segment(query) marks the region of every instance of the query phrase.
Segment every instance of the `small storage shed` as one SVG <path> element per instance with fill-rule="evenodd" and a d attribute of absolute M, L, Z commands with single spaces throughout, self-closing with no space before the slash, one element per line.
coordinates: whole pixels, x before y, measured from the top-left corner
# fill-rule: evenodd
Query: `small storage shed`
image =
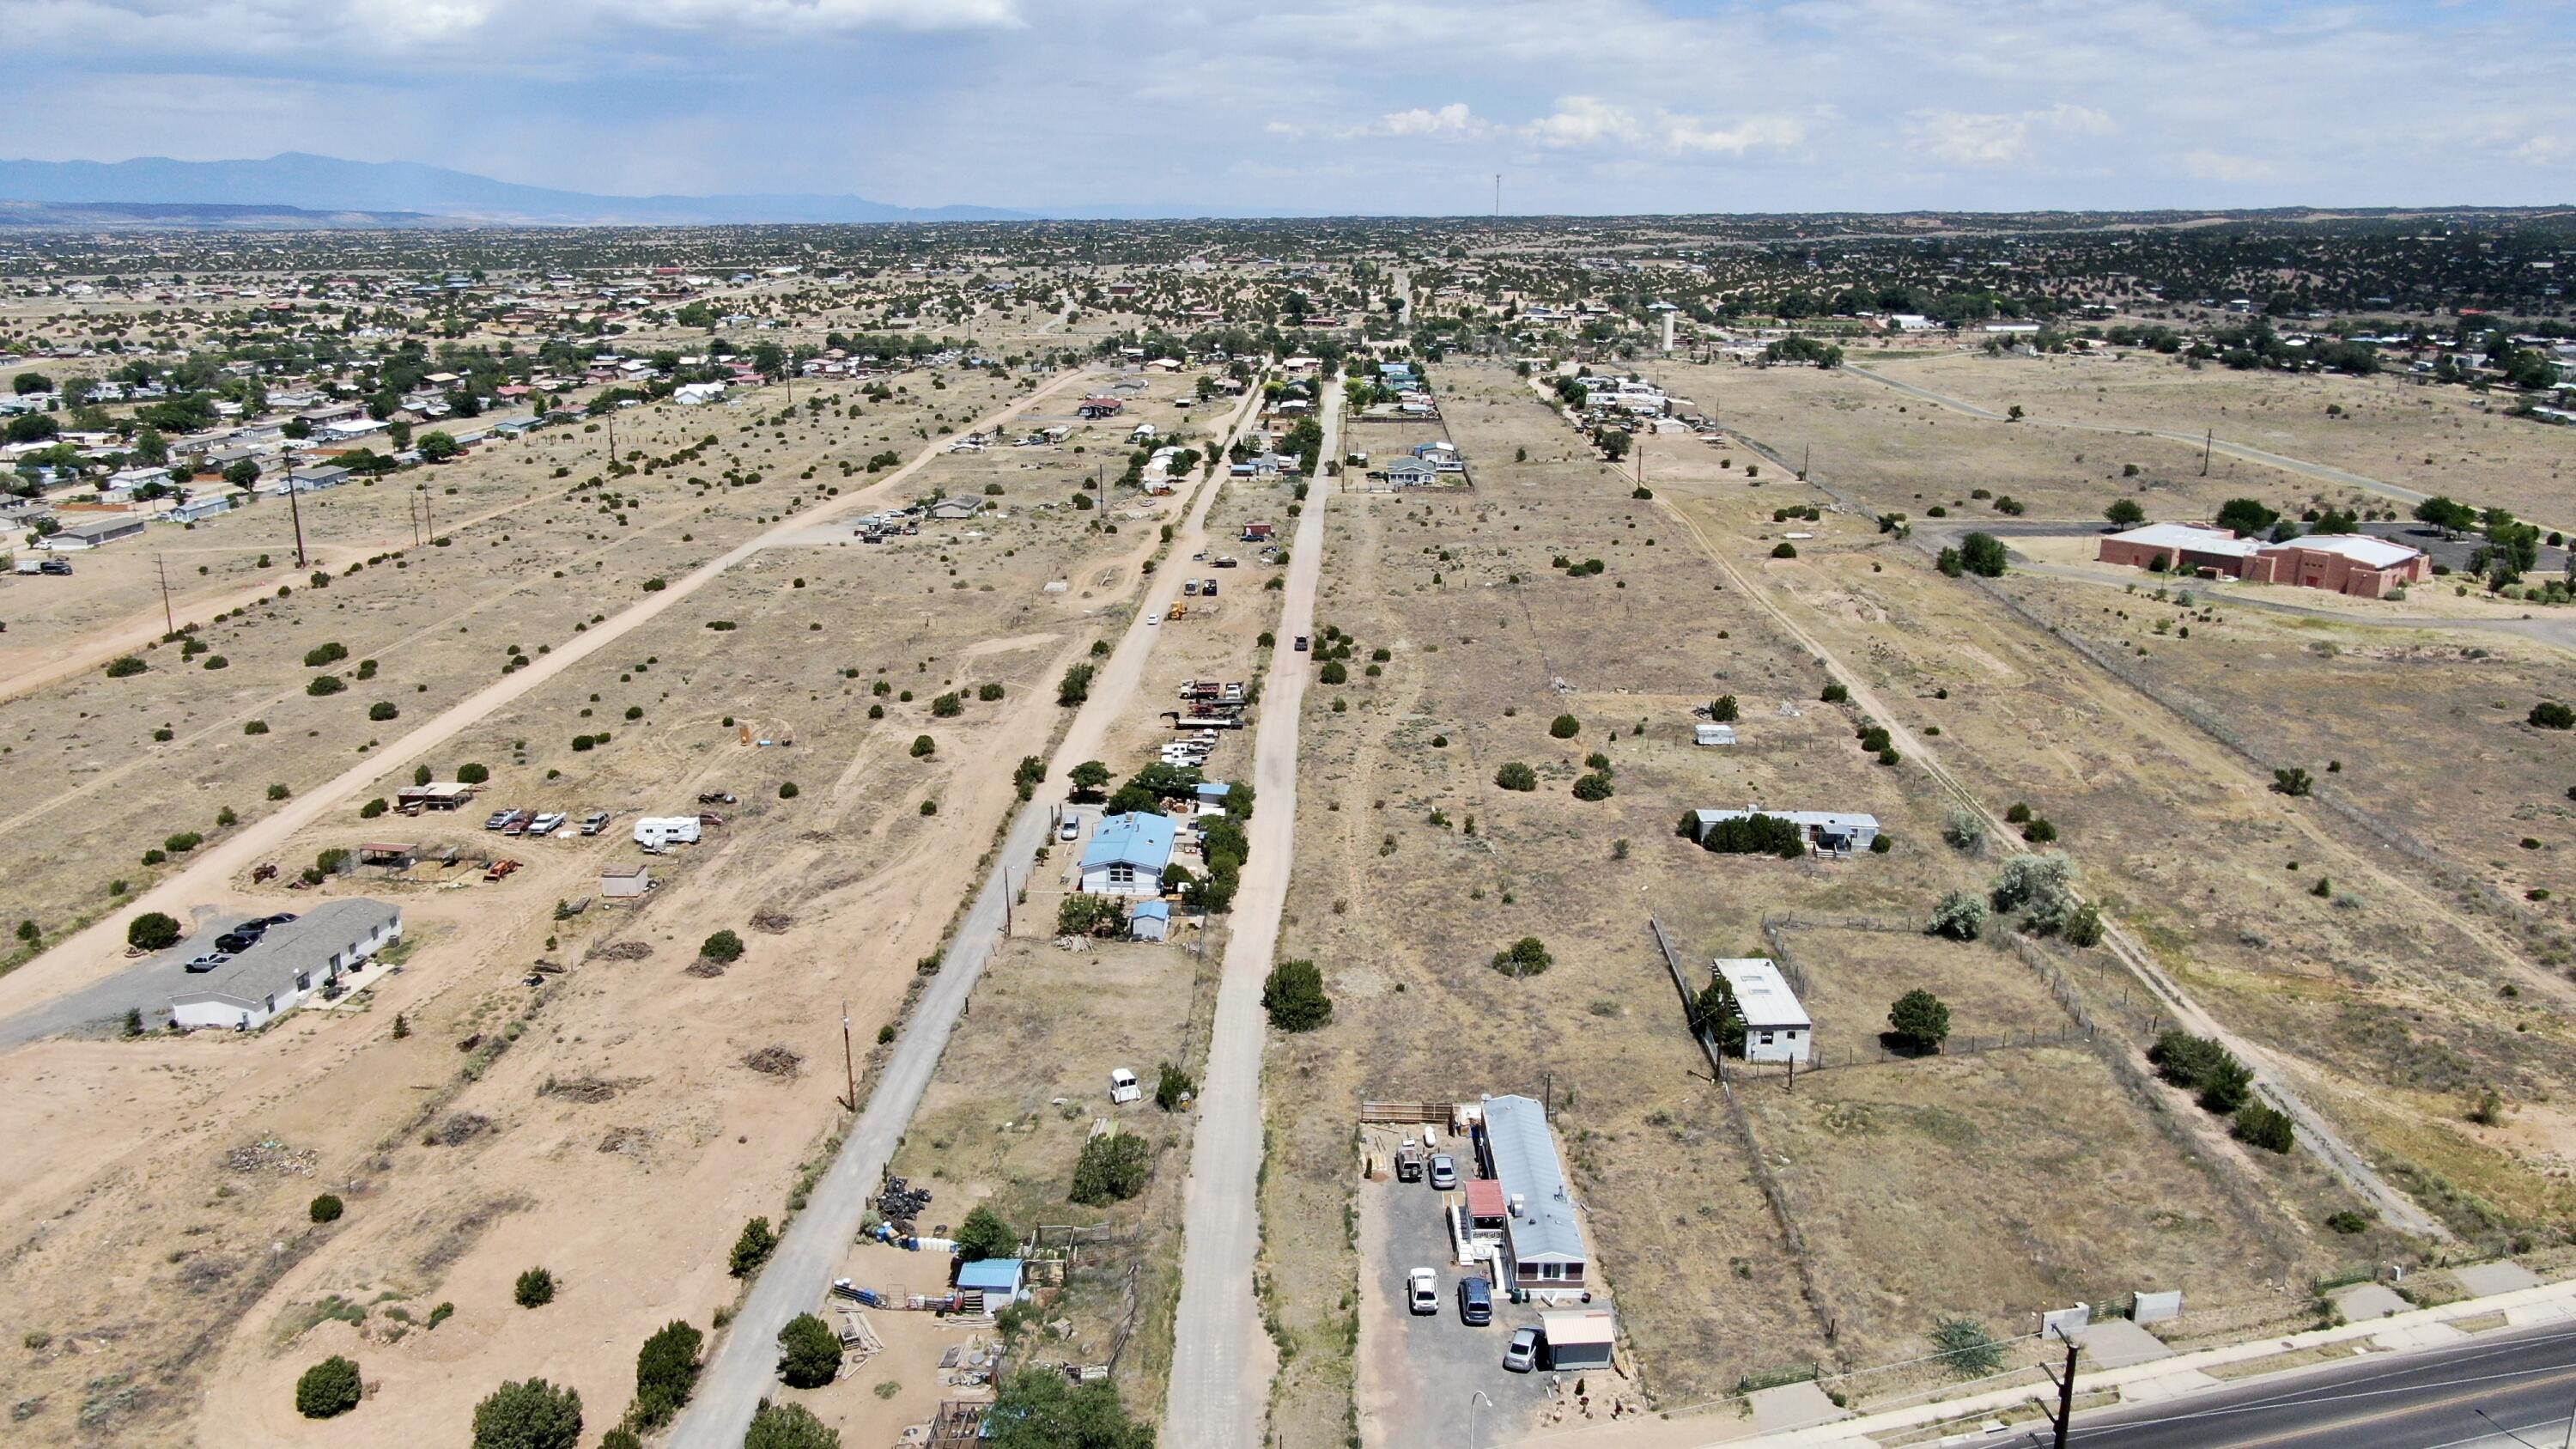
<path fill-rule="evenodd" d="M 617 865 L 603 869 L 599 878 L 599 892 L 604 899 L 633 899 L 642 897 L 653 886 L 647 866 L 641 862 L 628 865 Z"/>
<path fill-rule="evenodd" d="M 1606 1308 L 1543 1310 L 1540 1317 L 1546 1348 L 1545 1367 L 1553 1371 L 1608 1369 L 1611 1365 L 1615 1349 L 1616 1327 L 1614 1314 Z"/>
<path fill-rule="evenodd" d="M 1168 938 L 1170 919 L 1170 907 L 1167 901 L 1157 899 L 1138 902 L 1130 915 L 1130 937 L 1135 940 L 1161 942 Z"/>
<path fill-rule="evenodd" d="M 1020 1301 L 1024 1293 L 1025 1263 L 1020 1258 L 990 1258 L 963 1264 L 959 1268 L 956 1286 L 961 1293 L 979 1292 L 983 1295 L 985 1311 L 992 1312 Z"/>
<path fill-rule="evenodd" d="M 1733 724 L 1701 722 L 1695 725 L 1695 744 L 1699 746 L 1733 746 L 1738 742 Z"/>

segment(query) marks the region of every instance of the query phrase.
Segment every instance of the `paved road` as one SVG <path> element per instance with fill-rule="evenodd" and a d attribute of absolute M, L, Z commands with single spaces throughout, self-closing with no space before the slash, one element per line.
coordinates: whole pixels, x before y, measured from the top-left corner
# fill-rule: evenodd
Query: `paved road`
<path fill-rule="evenodd" d="M 2576 1331 L 2555 1327 L 2403 1356 L 2376 1355 L 2353 1364 L 2303 1373 L 2294 1384 L 2274 1378 L 2166 1404 L 2079 1418 L 2068 1442 L 2098 1449 L 2430 1449 L 2513 1443 L 2500 1430 L 2511 1430 L 2530 1445 L 2557 1449 L 2569 1443 L 2570 1411 L 2576 1408 Z M 2035 1434 L 1981 1439 L 1983 1443 L 2019 1446 L 2049 1443 L 2045 1429 Z"/>
<path fill-rule="evenodd" d="M 1263 1153 L 1260 1072 L 1266 1029 L 1259 997 L 1274 952 L 1292 864 L 1299 721 L 1310 656 L 1285 646 L 1297 635 L 1310 633 L 1324 547 L 1323 524 L 1332 480 L 1317 477 L 1296 528 L 1272 667 L 1263 688 L 1253 767 L 1258 806 L 1249 832 L 1251 851 L 1234 901 L 1202 1094 L 1198 1101 L 1185 1210 L 1183 1272 L 1163 1440 L 1195 1449 L 1259 1449 L 1269 1379 L 1275 1367 L 1251 1289 L 1259 1240 L 1257 1188 Z M 1339 459 L 1343 390 L 1325 388 L 1321 459 Z"/>
<path fill-rule="evenodd" d="M 757 1406 L 776 1382 L 777 1334 L 790 1319 L 817 1306 L 855 1237 L 867 1207 L 937 1067 L 954 1026 L 1004 932 L 1010 902 L 1032 871 L 1035 849 L 1046 840 L 1063 792 L 1060 787 L 1025 804 L 1012 822 L 991 871 L 946 951 L 940 972 L 919 1000 L 863 1110 L 804 1210 L 795 1216 L 717 1347 L 671 1442 L 676 1449 L 735 1449 Z M 1057 749 L 1049 780 L 1060 783 L 1073 765 L 1095 756 L 1107 731 L 1132 705 L 1147 656 L 1161 631 L 1144 621 L 1170 605 L 1184 570 L 1161 570 L 1140 593 L 1140 607 Z M 1249 417 L 1260 390 L 1255 385 L 1232 418 L 1170 552 L 1181 559 L 1199 547 L 1226 445 Z"/>
<path fill-rule="evenodd" d="M 926 445 L 914 458 L 876 483 L 789 515 L 770 530 L 726 552 L 557 647 L 530 666 L 483 687 L 289 804 L 193 854 L 187 867 L 166 877 L 124 906 L 0 979 L 0 1014 L 16 1014 L 64 992 L 91 984 L 107 964 L 121 962 L 127 926 L 134 915 L 157 909 L 185 920 L 202 901 L 223 891 L 231 878 L 276 851 L 298 831 L 513 701 L 517 700 L 697 591 L 755 553 L 822 521 L 881 504 L 898 492 L 916 471 L 966 432 L 989 429 L 1080 380 L 1085 374 L 1075 370 Z"/>

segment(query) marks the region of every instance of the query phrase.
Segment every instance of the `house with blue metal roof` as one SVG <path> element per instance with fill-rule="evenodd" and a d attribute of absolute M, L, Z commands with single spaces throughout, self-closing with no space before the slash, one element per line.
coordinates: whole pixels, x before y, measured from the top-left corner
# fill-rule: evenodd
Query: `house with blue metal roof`
<path fill-rule="evenodd" d="M 1135 812 L 1107 817 L 1096 826 L 1080 863 L 1080 891 L 1091 894 L 1145 896 L 1161 896 L 1163 871 L 1170 861 L 1176 841 L 1175 821 L 1158 813 Z"/>

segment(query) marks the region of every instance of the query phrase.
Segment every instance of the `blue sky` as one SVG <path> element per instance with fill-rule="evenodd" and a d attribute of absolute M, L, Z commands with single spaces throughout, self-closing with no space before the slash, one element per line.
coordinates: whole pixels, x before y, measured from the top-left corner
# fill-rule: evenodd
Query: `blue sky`
<path fill-rule="evenodd" d="M 1501 172 L 1506 210 L 1532 212 L 2550 203 L 2576 200 L 2576 5 L 2567 0 L 2275 0 L 1160 0 L 0 0 L 0 83 L 14 99 L 0 153 L 37 159 L 228 158 L 301 150 L 368 160 L 419 160 L 514 181 L 600 192 L 827 192 L 913 205 L 1156 206 L 1217 213 L 1481 213 Z"/>

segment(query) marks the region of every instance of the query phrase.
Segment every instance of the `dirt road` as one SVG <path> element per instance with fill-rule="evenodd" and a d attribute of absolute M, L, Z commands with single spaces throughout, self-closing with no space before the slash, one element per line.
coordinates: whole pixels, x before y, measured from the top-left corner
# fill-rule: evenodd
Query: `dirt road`
<path fill-rule="evenodd" d="M 0 980 L 0 1017 L 16 1014 L 63 992 L 86 984 L 121 961 L 128 921 L 142 912 L 159 909 L 185 921 L 195 904 L 220 892 L 232 876 L 275 852 L 297 832 L 399 768 L 444 744 L 506 704 L 521 698 L 704 587 L 741 561 L 823 520 L 880 505 L 951 442 L 970 432 L 987 430 L 1085 378 L 1083 372 L 1070 372 L 948 435 L 933 439 L 911 459 L 871 486 L 815 503 L 570 640 L 529 666 L 477 691 L 304 796 L 195 856 L 188 867 L 165 878 L 128 904 Z"/>
<path fill-rule="evenodd" d="M 1249 832 L 1250 850 L 1234 905 L 1212 1028 L 1204 1092 L 1198 1100 L 1185 1211 L 1183 1275 L 1165 1420 L 1169 1441 L 1209 1449 L 1256 1449 L 1262 1440 L 1268 1381 L 1275 1367 L 1252 1290 L 1259 1233 L 1256 1187 L 1262 1163 L 1261 1057 L 1266 1039 L 1260 995 L 1274 952 L 1293 860 L 1300 713 L 1309 673 L 1309 654 L 1283 647 L 1274 651 L 1255 743 L 1254 781 L 1258 804 Z M 1284 641 L 1310 633 L 1324 546 L 1323 521 L 1332 482 L 1316 478 L 1295 531 L 1278 635 Z M 1339 459 L 1343 393 L 1333 387 L 1325 393 L 1323 459 Z"/>
<path fill-rule="evenodd" d="M 946 950 L 939 973 L 917 1003 L 860 1117 L 749 1292 L 712 1356 L 671 1442 L 675 1449 L 734 1449 L 757 1406 L 776 1382 L 776 1335 L 786 1322 L 818 1305 L 931 1081 L 956 1022 L 1006 928 L 1009 905 L 1033 870 L 1036 847 L 1048 839 L 1067 771 L 1097 753 L 1108 729 L 1131 709 L 1159 629 L 1145 622 L 1167 608 L 1179 587 L 1179 572 L 1159 572 L 1140 593 L 1140 607 L 1059 745 L 1048 778 L 1054 787 L 1020 808 L 995 857 L 995 863 Z M 1259 393 L 1256 384 L 1232 417 L 1176 534 L 1170 552 L 1185 557 L 1203 545 L 1206 513 L 1216 499 L 1226 446 L 1249 419 Z"/>

